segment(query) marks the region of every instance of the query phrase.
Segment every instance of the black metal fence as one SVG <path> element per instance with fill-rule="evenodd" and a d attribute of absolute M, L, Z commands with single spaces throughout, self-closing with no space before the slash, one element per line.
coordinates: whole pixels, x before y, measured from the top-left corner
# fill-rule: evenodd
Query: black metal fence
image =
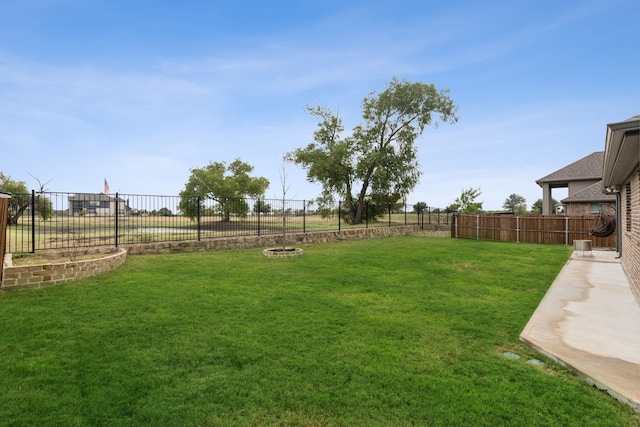
<path fill-rule="evenodd" d="M 351 228 L 418 224 L 421 228 L 449 229 L 450 215 L 447 211 L 418 204 L 389 204 L 385 206 L 366 206 L 362 224 L 352 225 L 345 221 L 346 213 L 340 202 L 318 206 L 314 201 L 267 199 L 231 199 L 217 200 L 155 195 L 33 192 L 29 194 L 16 194 L 11 197 L 6 237 L 7 253 L 32 253 L 39 251 L 83 248 L 101 246 L 116 246 L 126 244 L 192 240 L 249 235 L 260 235 L 322 231 L 338 231 Z"/>

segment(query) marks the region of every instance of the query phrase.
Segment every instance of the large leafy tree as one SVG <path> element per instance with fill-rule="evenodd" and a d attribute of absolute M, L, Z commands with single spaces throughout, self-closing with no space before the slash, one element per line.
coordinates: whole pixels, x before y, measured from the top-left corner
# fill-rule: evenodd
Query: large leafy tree
<path fill-rule="evenodd" d="M 531 212 L 534 213 L 541 214 L 543 210 L 543 200 L 544 199 L 540 198 L 533 203 L 531 207 Z M 555 198 L 552 198 L 552 203 L 551 203 L 553 208 L 552 211 L 555 212 L 555 210 L 556 206 L 560 204 Z"/>
<path fill-rule="evenodd" d="M 476 199 L 482 194 L 480 188 L 470 188 L 465 190 L 462 190 L 461 194 L 452 204 L 447 207 L 448 210 L 461 212 L 462 213 L 477 213 L 482 211 L 483 202 L 477 202 Z"/>
<path fill-rule="evenodd" d="M 269 186 L 269 181 L 263 177 L 250 177 L 253 167 L 237 159 L 228 165 L 224 162 L 210 162 L 206 167 L 191 169 L 191 174 L 185 186 L 184 190 L 180 192 L 181 201 L 179 206 L 181 211 L 190 218 L 195 218 L 198 210 L 198 199 L 203 204 L 206 199 L 212 199 L 221 204 L 224 220 L 228 221 L 232 213 L 243 216 L 248 213 L 249 208 L 243 197 L 261 197 Z"/>
<path fill-rule="evenodd" d="M 425 212 L 428 208 L 428 206 L 426 202 L 423 202 L 421 201 L 414 204 L 413 208 L 413 212 L 419 214 Z"/>
<path fill-rule="evenodd" d="M 526 212 L 527 208 L 526 203 L 526 199 L 522 196 L 514 193 L 505 199 L 505 201 L 503 204 L 503 208 L 508 210 L 515 214 L 521 214 Z"/>
<path fill-rule="evenodd" d="M 306 169 L 308 181 L 322 184 L 324 199 L 331 199 L 335 194 L 344 201 L 343 207 L 348 210 L 348 217 L 352 224 L 362 223 L 364 205 L 367 200 L 378 204 L 402 199 L 415 187 L 421 174 L 417 158 L 416 140 L 430 124 L 436 128 L 440 121 L 453 123 L 457 121 L 457 107 L 449 97 L 447 90 L 437 90 L 433 84 L 414 83 L 394 78 L 383 92 L 377 94 L 373 92 L 362 101 L 362 123 L 354 127 L 351 135 L 343 136 L 344 127 L 340 118 L 325 107 L 308 108 L 309 112 L 319 119 L 318 127 L 314 134 L 314 143 L 287 154 L 288 159 Z"/>

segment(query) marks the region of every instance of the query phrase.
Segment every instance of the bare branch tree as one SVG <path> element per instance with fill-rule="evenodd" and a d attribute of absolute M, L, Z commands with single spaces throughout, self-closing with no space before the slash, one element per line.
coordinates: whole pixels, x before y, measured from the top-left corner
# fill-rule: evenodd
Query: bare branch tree
<path fill-rule="evenodd" d="M 44 188 L 44 187 L 54 179 L 56 178 L 51 178 L 51 179 L 43 184 L 39 179 L 29 172 L 28 173 L 29 175 L 37 181 L 40 187 L 40 189 L 38 192 L 41 194 L 48 190 Z"/>
<path fill-rule="evenodd" d="M 282 215 L 282 231 L 283 241 L 282 243 L 283 247 L 283 251 L 286 250 L 286 196 L 290 188 L 287 184 L 286 159 L 285 155 L 283 156 L 281 168 L 279 172 L 281 187 L 281 193 Z"/>

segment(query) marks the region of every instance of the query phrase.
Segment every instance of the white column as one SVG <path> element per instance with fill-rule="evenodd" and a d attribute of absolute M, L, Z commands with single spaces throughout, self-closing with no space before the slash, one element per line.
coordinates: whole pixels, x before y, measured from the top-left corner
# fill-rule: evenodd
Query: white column
<path fill-rule="evenodd" d="M 552 194 L 550 185 L 548 183 L 544 183 L 546 184 L 543 184 L 543 205 L 542 212 L 544 215 L 548 215 L 552 214 Z"/>

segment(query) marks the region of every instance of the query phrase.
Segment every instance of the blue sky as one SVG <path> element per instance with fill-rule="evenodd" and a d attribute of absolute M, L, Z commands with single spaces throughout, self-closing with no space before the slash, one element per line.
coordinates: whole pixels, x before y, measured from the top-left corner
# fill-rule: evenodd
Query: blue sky
<path fill-rule="evenodd" d="M 543 195 L 535 180 L 604 147 L 606 125 L 640 113 L 640 4 L 637 0 L 537 1 L 312 1 L 18 0 L 1 0 L 0 5 L 0 171 L 37 189 L 37 176 L 50 191 L 101 192 L 106 178 L 113 193 L 177 195 L 188 179 L 191 168 L 206 166 L 211 161 L 232 162 L 236 157 L 254 166 L 254 174 L 271 180 L 267 198 L 281 195 L 282 154 L 310 144 L 317 122 L 304 108 L 320 104 L 340 113 L 348 130 L 360 122 L 360 103 L 369 92 L 381 92 L 393 77 L 433 84 L 447 90 L 460 109 L 458 124 L 428 128 L 417 144 L 423 176 L 407 202 L 423 201 L 433 207 L 446 207 L 466 188 L 480 188 L 485 209 L 499 209 L 512 192 L 526 197 L 529 206 Z M 317 198 L 321 188 L 306 182 L 306 173 L 293 164 L 285 166 L 290 199 Z"/>

